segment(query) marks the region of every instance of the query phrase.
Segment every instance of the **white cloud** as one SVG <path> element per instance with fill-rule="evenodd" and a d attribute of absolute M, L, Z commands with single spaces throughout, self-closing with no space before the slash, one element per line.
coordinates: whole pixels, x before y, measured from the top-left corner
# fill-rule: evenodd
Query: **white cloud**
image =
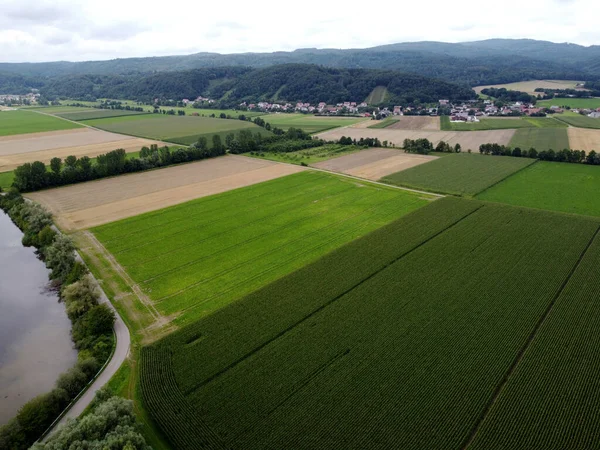
<path fill-rule="evenodd" d="M 6 62 L 68 60 L 84 60 L 206 52 L 232 53 L 289 50 L 308 47 L 327 48 L 361 48 L 397 42 L 431 40 L 454 42 L 494 38 L 531 38 L 588 45 L 600 43 L 600 31 L 595 21 L 596 0 L 506 0 L 500 3 L 489 0 L 461 3 L 438 0 L 415 2 L 402 2 L 398 0 L 381 0 L 376 3 L 352 0 L 342 1 L 305 0 L 299 3 L 264 0 L 257 2 L 234 0 L 226 2 L 204 2 L 196 0 L 174 0 L 163 2 L 140 0 L 1 0 L 0 5 L 0 60 Z"/>

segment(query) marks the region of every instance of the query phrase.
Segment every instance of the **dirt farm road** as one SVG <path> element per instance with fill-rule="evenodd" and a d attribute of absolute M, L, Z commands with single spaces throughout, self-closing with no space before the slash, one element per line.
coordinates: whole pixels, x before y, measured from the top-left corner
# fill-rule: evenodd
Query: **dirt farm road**
<path fill-rule="evenodd" d="M 121 317 L 107 297 L 102 289 L 100 289 L 101 296 L 99 302 L 108 306 L 115 312 L 115 319 L 114 328 L 116 344 L 115 350 L 110 360 L 106 365 L 101 373 L 88 387 L 82 396 L 78 398 L 65 415 L 56 423 L 51 431 L 46 437 L 49 436 L 70 419 L 75 419 L 84 411 L 94 398 L 97 391 L 107 384 L 128 356 L 130 351 L 130 346 L 131 340 L 129 331 Z"/>

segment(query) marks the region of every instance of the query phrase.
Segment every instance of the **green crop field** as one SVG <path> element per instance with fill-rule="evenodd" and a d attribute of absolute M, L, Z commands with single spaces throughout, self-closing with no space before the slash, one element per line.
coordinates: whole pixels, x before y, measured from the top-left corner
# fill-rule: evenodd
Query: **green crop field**
<path fill-rule="evenodd" d="M 600 129 L 600 119 L 596 119 L 589 117 L 577 114 L 578 115 L 556 115 L 557 119 L 567 124 L 575 127 L 582 128 Z"/>
<path fill-rule="evenodd" d="M 189 145 L 196 142 L 200 136 L 205 136 L 210 141 L 213 135 L 217 134 L 221 136 L 223 142 L 226 135 L 230 133 L 236 133 L 243 129 L 247 129 L 254 133 L 260 133 L 264 135 L 271 134 L 263 128 L 247 121 L 228 119 L 219 119 L 203 117 L 183 116 L 175 116 L 159 114 L 150 115 L 136 115 L 81 121 L 86 124 L 109 131 L 141 137 L 161 140 L 185 145 Z"/>
<path fill-rule="evenodd" d="M 308 165 L 327 160 L 362 150 L 364 147 L 349 145 L 349 146 L 337 144 L 329 144 L 322 146 L 294 152 L 283 153 L 279 152 L 269 153 L 262 152 L 254 154 L 247 154 L 247 156 L 251 156 L 274 161 L 296 164 L 301 164 L 303 163 Z"/>
<path fill-rule="evenodd" d="M 12 184 L 14 179 L 14 174 L 13 170 L 8 172 L 4 172 L 0 173 L 0 189 L 6 190 L 11 187 Z"/>
<path fill-rule="evenodd" d="M 478 122 L 473 123 L 451 122 L 449 116 L 441 116 L 441 129 L 447 131 L 469 131 L 486 130 L 509 129 L 534 128 L 567 128 L 566 124 L 553 118 L 520 117 L 514 118 L 486 118 L 482 119 Z"/>
<path fill-rule="evenodd" d="M 93 232 L 152 300 L 161 314 L 176 317 L 175 324 L 185 324 L 216 310 L 338 247 L 428 203 L 430 199 L 405 191 L 368 184 L 320 172 L 308 171 L 253 186 L 198 200 L 95 228 Z"/>
<path fill-rule="evenodd" d="M 567 128 L 547 128 L 545 129 L 533 128 L 527 129 L 518 129 L 508 145 L 514 148 L 518 147 L 522 149 L 527 149 L 534 148 L 539 151 L 547 150 L 551 149 L 555 150 L 570 149 Z"/>
<path fill-rule="evenodd" d="M 377 129 L 386 128 L 400 121 L 400 119 L 394 118 L 387 118 L 383 120 L 378 122 L 373 125 L 372 125 L 367 128 Z"/>
<path fill-rule="evenodd" d="M 130 111 L 126 110 L 96 109 L 90 109 L 80 108 L 80 111 L 74 111 L 58 112 L 53 114 L 69 120 L 80 121 L 84 120 L 106 118 L 135 115 L 148 114 L 147 112 Z"/>
<path fill-rule="evenodd" d="M 460 195 L 472 196 L 484 190 L 529 165 L 534 163 L 535 159 L 490 156 L 475 154 L 454 154 L 384 177 L 381 181 L 391 184 L 430 191 Z"/>
<path fill-rule="evenodd" d="M 556 99 L 538 101 L 537 106 L 541 107 L 550 108 L 551 106 L 555 106 L 575 108 L 580 108 L 593 109 L 600 108 L 600 98 L 554 98 Z"/>
<path fill-rule="evenodd" d="M 254 118 L 255 117 L 262 116 L 264 118 L 264 112 L 263 112 L 232 110 L 208 109 L 203 108 L 199 109 L 189 107 L 184 109 L 189 116 L 194 113 L 198 113 L 201 117 L 202 116 L 208 117 L 213 114 L 218 118 L 221 114 L 225 114 L 235 118 L 237 118 L 241 115 Z"/>
<path fill-rule="evenodd" d="M 41 132 L 55 131 L 62 130 L 66 130 L 80 127 L 80 125 L 52 116 L 24 110 L 13 110 L 9 111 L 0 111 L 0 136 L 14 135 Z"/>
<path fill-rule="evenodd" d="M 597 236 L 553 307 L 552 312 L 544 322 L 514 375 L 509 381 L 483 423 L 470 449 L 475 450 L 519 450 L 525 448 L 554 449 L 591 449 L 596 448 L 600 434 L 600 423 L 597 419 L 597 406 L 600 402 L 600 391 L 598 387 L 600 368 L 598 364 L 600 343 L 598 330 L 600 326 L 600 279 L 598 275 L 600 264 L 600 237 Z"/>
<path fill-rule="evenodd" d="M 480 199 L 522 206 L 586 215 L 600 216 L 600 198 L 594 194 L 600 191 L 600 167 L 581 164 L 575 164 L 540 161 L 526 169 L 508 178 L 502 182 L 479 194 Z"/>
<path fill-rule="evenodd" d="M 144 405 L 176 449 L 318 449 L 351 448 L 421 450 L 463 449 L 481 422 L 521 355 L 528 357 L 527 347 L 599 228 L 597 221 L 540 211 L 448 198 L 439 200 L 341 248 L 336 251 L 142 350 L 140 379 Z M 536 384 L 557 406 L 556 411 L 572 431 L 598 438 L 575 415 L 559 409 L 563 401 L 569 402 L 570 392 L 564 384 L 554 383 L 559 397 L 546 393 L 543 381 Z M 598 357 L 584 361 L 593 368 L 579 384 L 581 407 L 587 406 L 589 424 L 598 432 L 594 403 L 586 401 L 586 392 L 596 393 Z M 530 380 L 536 376 L 534 370 L 521 384 L 523 392 L 514 396 L 513 410 L 523 412 L 522 426 L 531 423 L 521 402 L 528 400 Z M 543 436 L 556 419 L 540 406 L 533 431 Z M 570 374 L 578 374 L 579 364 L 555 363 L 567 381 Z M 546 358 L 558 358 L 567 349 L 556 340 L 557 349 L 546 349 Z M 571 306 L 571 313 L 584 317 L 585 309 Z M 592 357 L 598 347 L 587 343 Z M 543 365 L 536 367 L 553 376 Z M 547 431 L 559 436 L 559 428 Z M 549 444 L 542 448 L 566 448 Z M 563 326 L 561 332 L 574 330 Z"/>
<path fill-rule="evenodd" d="M 265 121 L 273 126 L 286 130 L 292 127 L 301 129 L 309 133 L 316 133 L 335 128 L 347 126 L 365 120 L 365 118 L 357 117 L 316 116 L 305 114 L 270 114 L 262 117 Z"/>

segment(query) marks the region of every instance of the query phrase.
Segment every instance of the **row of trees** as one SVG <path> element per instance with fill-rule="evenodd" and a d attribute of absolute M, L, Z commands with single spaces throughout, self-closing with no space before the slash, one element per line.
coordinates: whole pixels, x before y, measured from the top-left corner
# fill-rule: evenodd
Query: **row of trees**
<path fill-rule="evenodd" d="M 492 97 L 500 101 L 505 103 L 510 102 L 523 102 L 536 104 L 537 100 L 536 96 L 533 96 L 525 92 L 518 91 L 514 90 L 509 90 L 505 88 L 486 88 L 481 91 L 482 94 Z"/>
<path fill-rule="evenodd" d="M 408 139 L 404 139 L 403 146 L 405 153 L 429 154 L 434 149 L 433 145 L 429 140 L 424 138 L 414 140 Z"/>
<path fill-rule="evenodd" d="M 78 363 L 59 377 L 53 390 L 37 397 L 25 404 L 11 421 L 0 428 L 0 448 L 25 449 L 37 440 L 97 373 L 101 366 L 109 357 L 113 347 L 113 328 L 115 317 L 113 312 L 108 306 L 99 303 L 100 294 L 94 279 L 89 275 L 84 265 L 76 260 L 74 246 L 69 238 L 53 230 L 51 215 L 41 206 L 27 202 L 17 193 L 12 191 L 0 197 L 0 208 L 7 212 L 16 225 L 24 232 L 23 245 L 36 247 L 38 255 L 50 270 L 51 283 L 65 303 L 68 316 L 72 323 L 71 335 L 79 354 Z"/>
<path fill-rule="evenodd" d="M 377 138 L 371 138 L 367 137 L 367 138 L 354 139 L 350 137 L 342 136 L 337 143 L 344 145 L 356 145 L 364 147 L 380 147 L 384 144 Z"/>
<path fill-rule="evenodd" d="M 600 87 L 593 90 L 587 90 L 565 89 L 558 89 L 536 88 L 534 92 L 540 92 L 545 94 L 550 97 L 561 98 L 583 98 L 600 97 Z M 588 85 L 586 82 L 586 88 Z"/>
<path fill-rule="evenodd" d="M 172 149 L 166 146 L 158 147 L 155 143 L 149 147 L 142 147 L 139 157 L 128 158 L 125 149 L 119 149 L 97 156 L 95 163 L 87 156 L 80 157 L 69 156 L 63 160 L 57 157 L 52 159 L 48 168 L 44 163 L 38 161 L 21 165 L 14 171 L 15 175 L 13 186 L 22 192 L 28 192 L 46 188 L 94 180 L 126 173 L 130 173 L 218 156 L 225 154 L 225 148 L 222 143 L 219 135 L 213 135 L 212 147 L 209 148 L 207 138 L 201 138 L 196 145 L 186 148 Z"/>
<path fill-rule="evenodd" d="M 548 150 L 539 151 L 533 147 L 528 150 L 524 150 L 518 147 L 514 148 L 494 143 L 495 144 L 482 144 L 479 149 L 480 153 L 488 155 L 506 156 L 521 157 L 525 157 L 547 161 L 600 165 L 600 154 L 592 150 L 586 156 L 586 152 L 582 150 L 576 150 L 564 149 L 560 151 Z"/>

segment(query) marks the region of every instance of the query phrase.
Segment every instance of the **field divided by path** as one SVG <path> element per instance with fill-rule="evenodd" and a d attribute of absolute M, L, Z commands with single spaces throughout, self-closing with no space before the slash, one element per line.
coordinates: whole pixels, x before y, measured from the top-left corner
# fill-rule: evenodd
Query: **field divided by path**
<path fill-rule="evenodd" d="M 144 404 L 175 447 L 184 449 L 343 448 L 462 449 L 506 376 L 531 343 L 531 336 L 573 273 L 577 278 L 580 259 L 598 230 L 598 221 L 445 197 L 335 251 L 301 269 L 142 350 L 141 379 Z M 569 414 L 565 421 L 572 430 L 579 430 L 579 416 Z M 552 417 L 539 415 L 539 428 L 552 423 Z M 580 392 L 597 378 L 590 372 Z M 599 370 L 598 360 L 590 360 L 589 366 Z"/>
<path fill-rule="evenodd" d="M 174 317 L 177 324 L 186 324 L 215 310 L 316 259 L 320 256 L 401 216 L 428 203 L 429 199 L 414 193 L 367 184 L 319 172 L 310 171 L 163 210 L 103 226 L 92 231 L 148 296 L 163 315 Z"/>
<path fill-rule="evenodd" d="M 428 163 L 386 176 L 381 181 L 391 184 L 412 188 L 456 195 L 472 196 L 490 187 L 522 169 L 534 163 L 537 160 L 526 158 L 500 157 L 475 154 L 454 154 L 434 160 Z"/>
<path fill-rule="evenodd" d="M 401 150 L 385 148 L 372 148 L 317 163 L 310 166 L 321 169 L 350 175 L 375 181 L 380 179 L 385 176 L 413 167 L 430 162 L 438 158 L 434 156 L 411 154 L 405 153 Z"/>
<path fill-rule="evenodd" d="M 8 111 L 0 111 L 0 136 L 6 136 L 33 133 L 72 129 L 81 127 L 79 125 L 60 118 L 38 113 L 32 111 L 18 110 L 12 110 Z"/>
<path fill-rule="evenodd" d="M 600 216 L 600 198 L 597 194 L 600 190 L 600 167 L 589 165 L 539 161 L 478 195 L 479 199 L 510 204 L 520 206 L 558 211 L 568 213 L 595 216 Z"/>
<path fill-rule="evenodd" d="M 28 197 L 43 204 L 54 214 L 56 223 L 64 230 L 71 231 L 92 227 L 219 193 L 296 173 L 305 169 L 298 166 L 277 163 L 234 155 L 222 157 L 140 173 L 131 174 L 32 193 Z"/>

